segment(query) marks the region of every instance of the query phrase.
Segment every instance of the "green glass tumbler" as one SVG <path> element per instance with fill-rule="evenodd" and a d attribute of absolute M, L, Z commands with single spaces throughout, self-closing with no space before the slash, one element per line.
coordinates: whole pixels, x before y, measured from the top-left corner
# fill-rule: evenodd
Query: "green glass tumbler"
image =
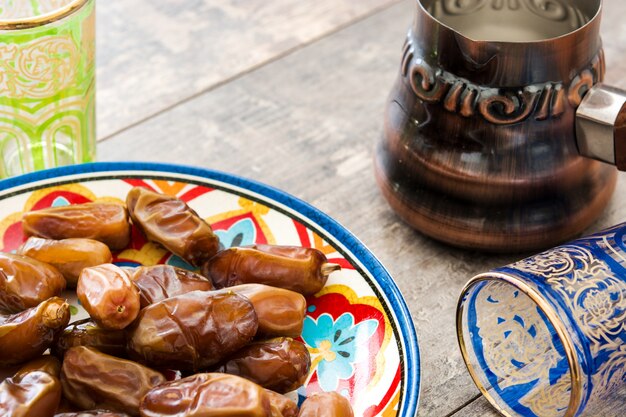
<path fill-rule="evenodd" d="M 0 4 L 0 178 L 7 177 L 58 166 L 95 161 L 96 146 L 95 129 L 95 0 L 3 0 Z"/>

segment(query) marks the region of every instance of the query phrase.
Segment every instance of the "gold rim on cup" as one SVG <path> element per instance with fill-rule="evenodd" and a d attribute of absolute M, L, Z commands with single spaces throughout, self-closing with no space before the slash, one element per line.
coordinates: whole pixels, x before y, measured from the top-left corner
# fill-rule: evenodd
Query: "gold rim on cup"
<path fill-rule="evenodd" d="M 16 30 L 33 28 L 46 25 L 62 19 L 72 14 L 81 8 L 91 0 L 73 0 L 68 4 L 53 11 L 36 16 L 5 20 L 0 18 L 0 31 Z"/>
<path fill-rule="evenodd" d="M 518 289 L 540 308 L 554 328 L 565 350 L 571 376 L 571 392 L 569 404 L 564 417 L 574 417 L 580 407 L 582 399 L 582 370 L 575 352 L 574 344 L 557 313 L 553 308 L 539 293 L 524 282 L 513 276 L 496 272 L 491 272 L 478 275 L 470 280 L 463 289 L 458 301 L 456 322 L 457 330 L 457 337 L 462 356 L 471 377 L 482 394 L 497 411 L 506 417 L 515 417 L 502 408 L 494 398 L 489 394 L 488 390 L 481 381 L 471 362 L 463 334 L 463 302 L 465 297 L 474 286 L 482 282 L 504 282 Z"/>

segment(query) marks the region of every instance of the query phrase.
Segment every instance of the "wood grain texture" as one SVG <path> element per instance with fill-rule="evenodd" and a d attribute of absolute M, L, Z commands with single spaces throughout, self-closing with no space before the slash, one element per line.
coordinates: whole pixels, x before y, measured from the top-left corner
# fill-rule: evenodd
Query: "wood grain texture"
<path fill-rule="evenodd" d="M 420 343 L 423 374 L 419 416 L 496 416 L 484 400 L 472 401 L 478 394 L 461 359 L 456 339 L 455 314 L 457 298 L 464 283 L 473 275 L 512 262 L 522 256 L 491 256 L 450 248 L 426 238 L 410 229 L 393 214 L 381 196 L 374 181 L 372 163 L 373 147 L 380 137 L 385 100 L 399 69 L 402 42 L 412 17 L 414 0 L 406 0 L 401 3 L 185 103 L 99 144 L 99 160 L 146 160 L 188 164 L 226 171 L 270 184 L 306 200 L 338 220 L 360 238 L 387 267 L 402 291 L 412 312 Z M 625 43 L 626 29 L 619 19 L 605 19 L 604 39 L 610 64 L 608 79 L 625 88 L 626 81 L 618 71 L 626 65 Z M 590 231 L 626 220 L 626 184 L 623 173 L 615 195 L 609 208 Z M 626 3 L 608 0 L 606 14 L 626 13 Z M 146 93 L 129 91 L 108 101 L 121 103 L 132 93 L 138 95 Z M 116 123 L 110 111 L 102 116 L 112 127 Z M 150 85 L 141 87 L 141 91 L 149 90 Z"/>
<path fill-rule="evenodd" d="M 500 415 L 488 402 L 484 397 L 480 396 L 473 401 L 465 407 L 451 415 L 451 417 L 500 417 Z"/>
<path fill-rule="evenodd" d="M 625 22 L 626 10 L 626 3 L 618 0 L 604 0 L 604 10 L 602 18 L 602 34 L 606 56 L 607 74 L 605 82 L 618 87 L 626 88 L 626 26 Z"/>
<path fill-rule="evenodd" d="M 623 417 L 626 413 L 626 389 L 623 389 L 618 392 L 612 394 L 610 399 L 594 404 L 590 404 L 585 410 L 584 416 L 595 417 Z M 484 397 L 480 396 L 465 407 L 451 415 L 450 417 L 500 417 L 500 415 L 489 403 Z"/>
<path fill-rule="evenodd" d="M 98 2 L 97 10 L 98 62 L 97 80 L 98 86 L 98 138 L 105 137 L 200 92 L 219 84 L 365 15 L 394 3 L 399 0 L 274 0 L 166 0 L 162 1 L 140 0 Z"/>

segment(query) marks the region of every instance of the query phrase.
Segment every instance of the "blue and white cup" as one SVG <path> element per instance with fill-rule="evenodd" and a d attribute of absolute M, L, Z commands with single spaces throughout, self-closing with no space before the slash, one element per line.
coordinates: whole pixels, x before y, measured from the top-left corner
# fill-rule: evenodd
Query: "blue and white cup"
<path fill-rule="evenodd" d="M 626 402 L 620 393 L 626 389 L 626 222 L 596 234 L 547 251 L 532 257 L 475 277 L 467 284 L 460 297 L 457 314 L 457 331 L 461 350 L 471 376 L 483 394 L 498 411 L 508 417 L 518 416 L 529 417 L 626 416 Z"/>

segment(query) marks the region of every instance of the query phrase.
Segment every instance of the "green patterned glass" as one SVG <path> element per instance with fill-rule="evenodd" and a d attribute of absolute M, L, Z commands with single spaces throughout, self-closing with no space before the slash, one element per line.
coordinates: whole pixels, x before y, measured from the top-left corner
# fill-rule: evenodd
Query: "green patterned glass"
<path fill-rule="evenodd" d="M 52 167 L 94 161 L 95 155 L 95 0 L 0 0 L 0 178 L 12 176 Z"/>

